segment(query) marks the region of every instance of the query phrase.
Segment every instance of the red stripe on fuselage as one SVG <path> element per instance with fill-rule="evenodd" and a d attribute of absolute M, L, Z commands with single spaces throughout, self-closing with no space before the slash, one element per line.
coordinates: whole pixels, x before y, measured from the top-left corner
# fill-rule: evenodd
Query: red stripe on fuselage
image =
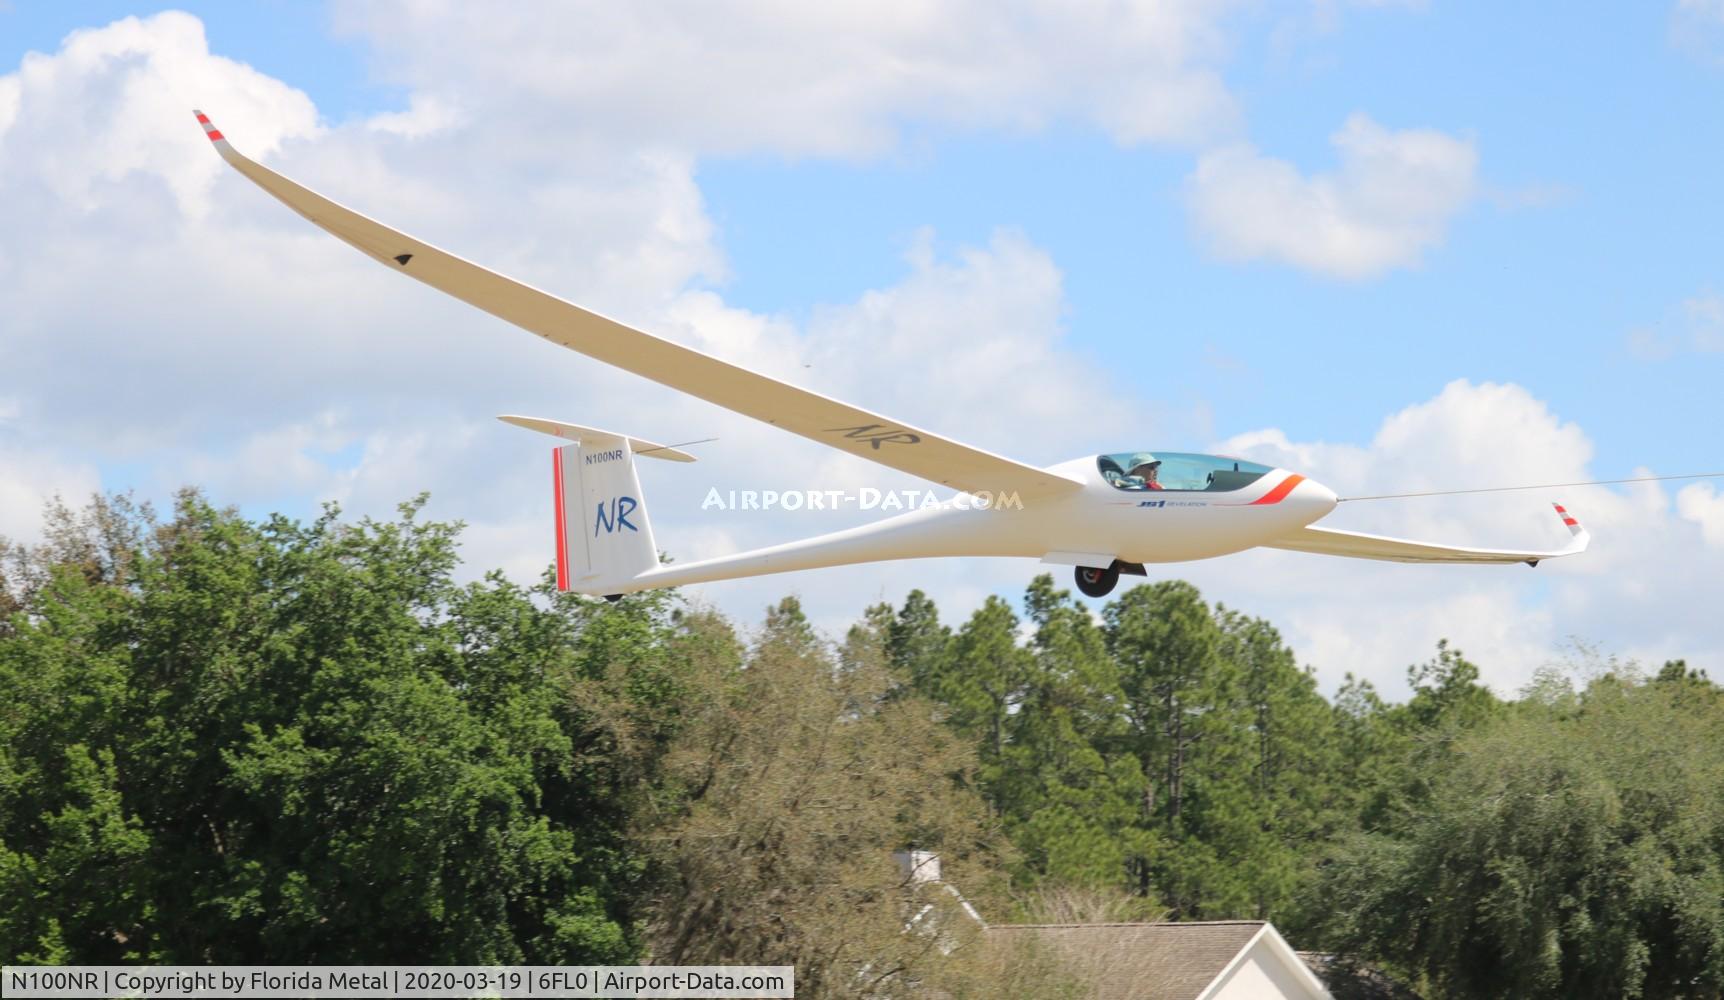
<path fill-rule="evenodd" d="M 1279 503 L 1297 487 L 1304 479 L 1303 475 L 1293 474 L 1284 480 L 1261 498 L 1252 501 L 1250 505 L 1266 505 Z"/>
<path fill-rule="evenodd" d="M 556 552 L 557 586 L 560 592 L 569 589 L 569 573 L 567 543 L 563 464 L 561 448 L 553 449 L 554 501 L 554 515 L 556 534 Z"/>

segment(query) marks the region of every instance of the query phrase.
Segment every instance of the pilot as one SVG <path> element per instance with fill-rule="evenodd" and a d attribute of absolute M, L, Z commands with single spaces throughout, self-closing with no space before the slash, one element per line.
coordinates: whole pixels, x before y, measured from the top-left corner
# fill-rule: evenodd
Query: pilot
<path fill-rule="evenodd" d="M 1129 460 L 1130 466 L 1127 475 L 1140 482 L 1131 488 L 1142 490 L 1161 490 L 1165 488 L 1158 482 L 1158 471 L 1162 461 L 1147 453 L 1138 453 Z"/>

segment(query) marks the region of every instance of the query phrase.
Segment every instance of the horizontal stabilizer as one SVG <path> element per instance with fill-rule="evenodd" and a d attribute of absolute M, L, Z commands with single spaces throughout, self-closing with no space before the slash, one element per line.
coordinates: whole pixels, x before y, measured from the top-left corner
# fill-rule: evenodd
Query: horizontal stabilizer
<path fill-rule="evenodd" d="M 550 435 L 569 441 L 579 442 L 584 438 L 600 437 L 626 439 L 633 453 L 640 456 L 683 462 L 694 462 L 696 457 L 671 447 L 609 431 L 542 418 L 513 415 L 500 415 L 497 419 L 510 424 Z"/>
<path fill-rule="evenodd" d="M 1535 566 L 1542 560 L 1572 555 L 1584 551 L 1590 542 L 1590 535 L 1562 505 L 1552 505 L 1571 533 L 1571 543 L 1563 549 L 1548 551 L 1525 551 L 1462 547 L 1312 526 L 1306 526 L 1291 534 L 1264 544 L 1272 548 L 1347 557 L 1413 563 L 1492 564 L 1524 563 Z"/>

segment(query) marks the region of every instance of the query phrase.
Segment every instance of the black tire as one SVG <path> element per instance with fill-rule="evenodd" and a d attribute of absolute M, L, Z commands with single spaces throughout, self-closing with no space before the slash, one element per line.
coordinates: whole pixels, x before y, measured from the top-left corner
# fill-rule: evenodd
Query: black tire
<path fill-rule="evenodd" d="M 1113 567 L 1102 569 L 1081 566 L 1076 568 L 1075 575 L 1077 587 L 1085 595 L 1092 598 L 1106 597 L 1115 587 L 1119 578 L 1119 572 Z"/>

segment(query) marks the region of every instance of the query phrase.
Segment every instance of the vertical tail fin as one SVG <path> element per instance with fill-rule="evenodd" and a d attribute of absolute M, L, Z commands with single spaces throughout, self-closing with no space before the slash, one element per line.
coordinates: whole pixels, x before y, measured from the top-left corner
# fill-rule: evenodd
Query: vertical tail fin
<path fill-rule="evenodd" d="M 588 431 L 581 435 L 579 443 L 554 449 L 553 458 L 558 590 L 605 594 L 609 585 L 624 583 L 658 564 L 658 552 L 641 494 L 631 441 L 621 436 Z"/>

